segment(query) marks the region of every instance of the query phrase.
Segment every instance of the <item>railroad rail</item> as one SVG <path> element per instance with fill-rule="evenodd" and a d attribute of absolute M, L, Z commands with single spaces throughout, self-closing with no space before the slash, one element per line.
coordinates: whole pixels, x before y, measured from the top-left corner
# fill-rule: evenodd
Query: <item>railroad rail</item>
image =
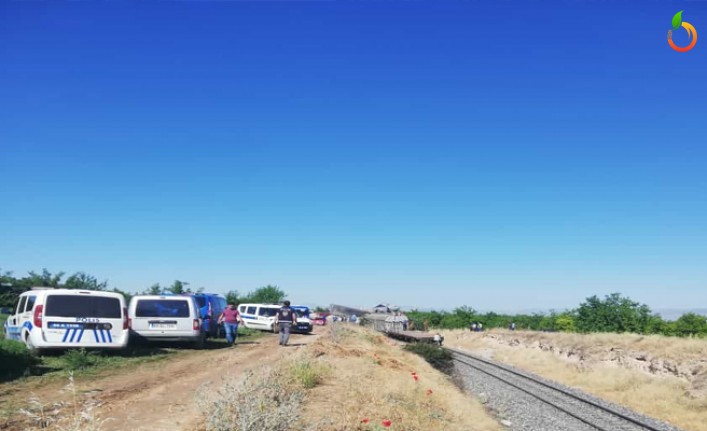
<path fill-rule="evenodd" d="M 454 348 L 444 348 L 451 353 L 454 361 L 500 381 L 516 390 L 520 391 L 583 423 L 591 429 L 602 431 L 680 431 L 676 428 L 628 411 L 623 412 L 619 411 L 620 407 L 612 407 L 609 403 L 599 400 L 578 391 L 570 391 L 550 382 L 544 381 L 538 377 L 476 356 Z"/>

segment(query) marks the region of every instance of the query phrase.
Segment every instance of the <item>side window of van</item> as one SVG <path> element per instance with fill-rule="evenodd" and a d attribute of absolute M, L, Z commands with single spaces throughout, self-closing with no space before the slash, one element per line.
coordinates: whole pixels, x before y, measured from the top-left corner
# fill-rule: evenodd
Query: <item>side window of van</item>
<path fill-rule="evenodd" d="M 16 314 L 19 314 L 24 312 L 24 310 L 26 303 L 27 298 L 28 297 L 25 296 L 21 297 L 20 302 L 19 302 L 16 310 Z"/>
<path fill-rule="evenodd" d="M 249 314 L 254 315 L 256 311 L 256 307 L 255 306 L 251 306 L 247 308 L 247 310 L 246 314 Z"/>
<path fill-rule="evenodd" d="M 28 312 L 32 311 L 33 308 L 36 300 L 36 296 L 29 296 L 26 298 L 28 298 L 25 309 L 26 312 Z"/>
<path fill-rule="evenodd" d="M 243 314 L 247 311 L 245 311 L 246 307 L 244 306 L 239 306 L 239 311 L 242 315 Z"/>

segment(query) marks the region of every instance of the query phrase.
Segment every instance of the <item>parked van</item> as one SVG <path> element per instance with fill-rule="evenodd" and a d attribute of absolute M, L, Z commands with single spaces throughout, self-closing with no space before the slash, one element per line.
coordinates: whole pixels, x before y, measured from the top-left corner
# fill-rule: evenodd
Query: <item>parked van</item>
<path fill-rule="evenodd" d="M 217 319 L 228 304 L 225 297 L 219 294 L 207 293 L 197 293 L 195 294 L 191 294 L 195 299 L 199 312 L 199 316 L 202 321 L 202 329 L 208 338 L 217 338 L 219 334 Z"/>
<path fill-rule="evenodd" d="M 278 332 L 278 328 L 275 322 L 277 312 L 281 306 L 276 304 L 239 304 L 238 309 L 243 323 L 247 328 L 263 330 L 267 331 Z"/>
<path fill-rule="evenodd" d="M 206 336 L 202 328 L 202 321 L 199 314 L 199 309 L 194 297 L 185 295 L 139 295 L 132 297 L 128 310 L 130 321 L 131 334 L 134 338 L 151 341 L 189 342 L 199 349 L 204 346 Z"/>
<path fill-rule="evenodd" d="M 297 322 L 291 329 L 292 332 L 305 333 L 311 333 L 313 329 L 313 323 L 310 317 L 310 311 L 309 307 L 305 306 L 292 305 L 291 307 L 297 315 Z"/>
<path fill-rule="evenodd" d="M 128 317 L 124 296 L 118 293 L 99 291 L 41 288 L 32 288 L 32 290 L 22 293 L 15 308 L 4 324 L 5 328 L 6 338 L 24 342 L 30 351 L 39 351 L 49 349 L 84 348 L 113 349 L 122 349 L 127 345 L 129 336 Z"/>

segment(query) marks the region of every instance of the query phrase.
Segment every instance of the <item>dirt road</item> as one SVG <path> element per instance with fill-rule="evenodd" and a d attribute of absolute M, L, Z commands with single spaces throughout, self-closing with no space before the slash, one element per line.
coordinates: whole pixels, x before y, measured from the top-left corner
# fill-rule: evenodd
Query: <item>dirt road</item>
<path fill-rule="evenodd" d="M 316 339 L 316 335 L 292 335 L 289 347 L 279 347 L 275 334 L 268 334 L 256 340 L 237 345 L 237 347 L 187 352 L 177 357 L 138 366 L 117 375 L 101 377 L 88 381 L 83 380 L 77 384 L 80 391 L 91 393 L 102 404 L 97 409 L 98 417 L 106 420 L 101 429 L 105 431 L 156 431 L 195 430 L 200 428 L 200 416 L 195 397 L 198 389 L 209 382 L 211 390 L 216 391 L 224 380 L 237 377 L 248 369 L 275 362 L 288 352 L 300 348 Z M 37 388 L 33 390 L 45 403 L 63 396 L 60 391 L 63 384 L 57 384 L 52 387 Z M 13 390 L 9 396 L 16 402 L 21 398 L 27 399 L 25 391 Z"/>

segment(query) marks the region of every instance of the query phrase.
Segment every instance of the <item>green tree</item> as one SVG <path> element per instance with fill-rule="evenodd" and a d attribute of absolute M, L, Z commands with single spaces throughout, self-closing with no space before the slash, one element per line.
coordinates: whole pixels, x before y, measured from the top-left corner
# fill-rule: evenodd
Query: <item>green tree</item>
<path fill-rule="evenodd" d="M 239 304 L 243 302 L 237 290 L 231 290 L 226 293 L 226 300 L 228 304 Z"/>
<path fill-rule="evenodd" d="M 107 289 L 108 283 L 107 281 L 99 282 L 97 278 L 88 274 L 84 272 L 78 272 L 68 277 L 63 286 L 68 289 L 97 290 L 102 291 Z"/>
<path fill-rule="evenodd" d="M 245 297 L 241 299 L 241 302 L 256 303 L 279 303 L 286 299 L 287 297 L 286 293 L 278 287 L 273 285 L 266 285 L 268 286 L 261 287 L 251 292 Z"/>
<path fill-rule="evenodd" d="M 165 290 L 159 283 L 155 283 L 148 288 L 142 293 L 149 295 L 162 295 L 165 291 Z"/>
<path fill-rule="evenodd" d="M 625 332 L 642 333 L 646 332 L 653 317 L 650 309 L 646 304 L 641 304 L 626 297 L 622 297 L 619 293 L 611 293 L 602 300 L 595 295 L 587 299 L 578 308 L 575 322 L 577 330 L 581 332 L 614 332 L 621 333 Z"/>
<path fill-rule="evenodd" d="M 565 332 L 575 332 L 576 328 L 575 327 L 574 317 L 570 312 L 566 312 L 560 314 L 555 317 L 554 328 L 555 330 Z"/>
<path fill-rule="evenodd" d="M 28 280 L 32 286 L 41 287 L 60 287 L 61 280 L 65 273 L 61 272 L 53 274 L 44 268 L 40 274 L 30 270 Z"/>
<path fill-rule="evenodd" d="M 693 313 L 686 313 L 675 321 L 675 331 L 677 336 L 703 336 L 707 335 L 707 317 Z"/>
<path fill-rule="evenodd" d="M 175 280 L 172 284 L 171 286 L 166 289 L 169 292 L 173 294 L 179 294 L 190 293 L 190 290 L 184 288 L 190 284 L 179 280 Z"/>

